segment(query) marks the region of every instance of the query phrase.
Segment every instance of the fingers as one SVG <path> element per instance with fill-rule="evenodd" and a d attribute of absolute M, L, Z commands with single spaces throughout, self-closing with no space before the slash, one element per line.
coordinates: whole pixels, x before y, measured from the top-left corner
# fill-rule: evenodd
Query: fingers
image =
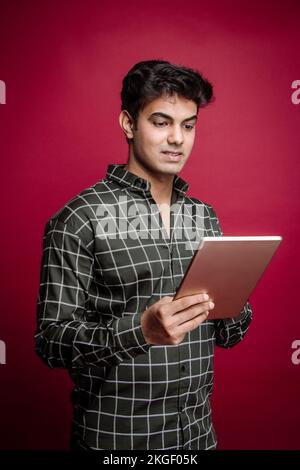
<path fill-rule="evenodd" d="M 192 306 L 209 300 L 209 296 L 206 294 L 196 294 L 194 295 L 190 295 L 174 300 L 170 306 L 167 308 L 171 309 L 169 311 L 171 315 L 174 315 L 183 310 L 187 309 Z"/>
<path fill-rule="evenodd" d="M 214 306 L 213 302 L 209 301 L 209 296 L 206 294 L 199 294 L 189 296 L 173 301 L 173 297 L 167 296 L 164 297 L 147 309 L 141 319 L 141 323 L 143 327 L 143 331 L 145 338 L 149 336 L 149 343 L 154 344 L 179 344 L 183 339 L 187 332 L 194 330 L 203 322 L 207 319 L 209 312 Z M 153 330 L 153 324 L 157 327 Z"/>
<path fill-rule="evenodd" d="M 203 303 L 208 301 L 209 297 L 207 294 L 197 294 L 195 295 L 191 295 L 172 301 L 173 297 L 168 296 L 164 297 L 159 301 L 153 305 L 155 309 L 157 317 L 161 320 L 165 320 L 172 316 L 176 316 L 176 323 L 178 320 L 179 311 L 185 314 L 187 313 L 185 312 L 193 307 L 199 308 L 199 305 Z M 205 308 L 202 305 L 202 309 L 195 312 L 194 316 L 198 314 L 207 309 L 207 305 Z"/>
<path fill-rule="evenodd" d="M 190 331 L 192 331 L 199 327 L 208 317 L 209 315 L 209 311 L 205 311 L 205 312 L 199 315 L 188 321 L 183 323 L 177 327 L 176 328 L 176 336 L 180 337 L 184 335 Z"/>
<path fill-rule="evenodd" d="M 167 304 L 172 302 L 172 301 L 174 297 L 175 296 L 165 296 L 161 298 L 157 303 Z"/>
<path fill-rule="evenodd" d="M 215 307 L 214 306 L 213 302 L 202 302 L 201 304 L 197 304 L 193 306 L 170 317 L 170 321 L 169 325 L 175 327 L 180 325 L 181 324 L 189 321 L 196 317 L 205 313 L 208 315 L 209 311 L 213 309 Z"/>

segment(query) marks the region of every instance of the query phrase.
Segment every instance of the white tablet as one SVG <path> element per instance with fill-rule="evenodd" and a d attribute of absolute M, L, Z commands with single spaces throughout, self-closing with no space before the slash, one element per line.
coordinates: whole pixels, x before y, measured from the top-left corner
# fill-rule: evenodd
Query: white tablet
<path fill-rule="evenodd" d="M 208 319 L 216 319 L 236 317 L 240 314 L 243 308 L 279 246 L 282 240 L 282 236 L 251 236 L 231 237 L 222 236 L 218 237 L 203 237 L 198 248 L 195 253 L 177 290 L 173 300 L 192 294 L 207 293 L 213 301 L 215 305 L 214 309 L 210 311 Z"/>

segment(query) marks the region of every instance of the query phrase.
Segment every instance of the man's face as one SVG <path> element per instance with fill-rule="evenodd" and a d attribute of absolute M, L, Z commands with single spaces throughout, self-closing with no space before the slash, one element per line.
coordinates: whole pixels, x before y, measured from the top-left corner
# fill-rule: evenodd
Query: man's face
<path fill-rule="evenodd" d="M 177 95 L 170 97 L 163 95 L 150 103 L 139 113 L 137 124 L 137 129 L 132 128 L 133 138 L 130 149 L 130 153 L 137 163 L 152 173 L 175 174 L 179 173 L 188 159 L 193 147 L 195 136 L 195 128 L 197 117 L 197 105 L 191 100 L 186 99 Z"/>

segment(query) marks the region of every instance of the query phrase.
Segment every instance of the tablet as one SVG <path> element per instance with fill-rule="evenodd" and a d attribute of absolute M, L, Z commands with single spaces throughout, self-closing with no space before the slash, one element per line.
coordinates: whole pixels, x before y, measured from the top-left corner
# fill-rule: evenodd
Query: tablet
<path fill-rule="evenodd" d="M 210 311 L 208 319 L 217 319 L 237 317 L 240 313 L 278 248 L 282 240 L 282 236 L 226 236 L 217 237 L 203 237 L 195 253 L 177 290 L 173 300 L 192 294 L 207 293 L 213 301 L 215 305 L 214 309 Z"/>

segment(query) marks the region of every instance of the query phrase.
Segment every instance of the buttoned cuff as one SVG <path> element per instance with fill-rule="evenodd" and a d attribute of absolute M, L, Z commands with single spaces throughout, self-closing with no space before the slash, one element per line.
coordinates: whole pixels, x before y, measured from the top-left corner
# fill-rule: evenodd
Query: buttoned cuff
<path fill-rule="evenodd" d="M 125 352 L 128 358 L 132 358 L 140 354 L 148 352 L 151 345 L 147 343 L 144 337 L 142 330 L 140 321 L 142 313 L 127 315 L 117 320 L 114 325 L 114 336 L 117 349 L 120 349 L 123 353 Z"/>

